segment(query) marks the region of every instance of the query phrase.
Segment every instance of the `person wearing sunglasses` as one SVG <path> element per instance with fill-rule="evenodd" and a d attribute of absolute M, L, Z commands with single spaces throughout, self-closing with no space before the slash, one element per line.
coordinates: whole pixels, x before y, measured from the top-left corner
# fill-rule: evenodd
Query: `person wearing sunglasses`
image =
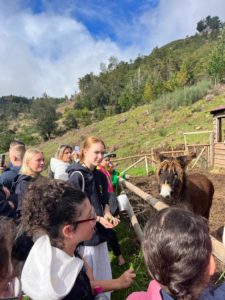
<path fill-rule="evenodd" d="M 77 251 L 81 242 L 90 239 L 95 231 L 96 219 L 95 211 L 86 195 L 81 191 L 74 188 L 66 181 L 42 178 L 39 178 L 31 183 L 27 189 L 23 199 L 22 222 L 25 230 L 32 235 L 35 242 L 24 265 L 21 278 L 22 284 L 22 289 L 28 296 L 34 300 L 44 299 L 53 300 L 62 299 L 66 300 L 83 299 L 85 300 L 94 299 L 94 288 L 101 286 L 104 291 L 126 288 L 130 286 L 135 276 L 133 270 L 128 270 L 119 277 L 111 280 L 95 280 L 91 270 L 86 261 L 81 258 Z"/>

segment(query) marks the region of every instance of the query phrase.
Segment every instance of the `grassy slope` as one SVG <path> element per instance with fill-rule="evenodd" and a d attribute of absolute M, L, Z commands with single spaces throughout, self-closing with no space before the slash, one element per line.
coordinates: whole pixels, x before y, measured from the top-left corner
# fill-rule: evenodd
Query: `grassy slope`
<path fill-rule="evenodd" d="M 72 145 L 81 144 L 85 137 L 89 135 L 94 135 L 102 138 L 105 142 L 109 150 L 116 150 L 118 158 L 138 153 L 149 152 L 151 148 L 164 147 L 174 147 L 179 144 L 183 144 L 183 132 L 203 130 L 212 130 L 213 127 L 212 116 L 209 111 L 219 105 L 225 104 L 224 95 L 214 97 L 210 102 L 203 99 L 197 102 L 190 107 L 180 107 L 176 112 L 167 111 L 163 112 L 161 111 L 151 114 L 151 105 L 146 105 L 133 109 L 128 112 L 107 118 L 99 122 L 78 130 L 71 130 L 64 135 L 53 140 L 41 144 L 40 147 L 44 152 L 47 160 L 56 152 L 58 145 L 67 143 Z M 207 134 L 195 137 L 188 136 L 188 142 L 198 142 L 200 143 L 209 141 Z"/>

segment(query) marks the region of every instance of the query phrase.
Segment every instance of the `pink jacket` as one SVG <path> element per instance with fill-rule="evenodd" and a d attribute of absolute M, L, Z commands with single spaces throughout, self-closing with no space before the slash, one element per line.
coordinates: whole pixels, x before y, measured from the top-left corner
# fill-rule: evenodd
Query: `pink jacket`
<path fill-rule="evenodd" d="M 100 165 L 97 167 L 107 178 L 108 184 L 108 192 L 110 193 L 114 193 L 114 188 L 112 182 L 111 174 L 103 167 Z"/>
<path fill-rule="evenodd" d="M 156 280 L 152 280 L 149 285 L 148 288 L 147 292 L 142 292 L 144 291 L 138 292 L 134 292 L 127 297 L 126 300 L 162 300 L 162 298 L 160 292 L 161 288 L 159 284 Z"/>

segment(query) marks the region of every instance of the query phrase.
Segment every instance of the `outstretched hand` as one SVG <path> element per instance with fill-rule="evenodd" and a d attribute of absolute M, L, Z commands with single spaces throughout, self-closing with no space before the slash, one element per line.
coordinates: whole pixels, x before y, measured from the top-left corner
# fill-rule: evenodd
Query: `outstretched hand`
<path fill-rule="evenodd" d="M 109 223 L 113 225 L 113 227 L 116 227 L 120 222 L 121 221 L 117 218 L 112 216 L 111 213 L 106 213 L 104 216 L 104 217 Z"/>
<path fill-rule="evenodd" d="M 135 277 L 136 277 L 136 275 L 134 271 L 134 270 L 129 269 L 125 271 L 118 279 L 120 287 L 120 289 L 128 288 L 133 282 Z"/>

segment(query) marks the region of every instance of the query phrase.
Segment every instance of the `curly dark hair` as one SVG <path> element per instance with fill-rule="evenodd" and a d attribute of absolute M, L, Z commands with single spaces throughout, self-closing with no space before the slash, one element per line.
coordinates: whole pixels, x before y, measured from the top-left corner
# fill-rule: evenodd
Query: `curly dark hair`
<path fill-rule="evenodd" d="M 191 212 L 180 208 L 170 207 L 157 212 L 151 216 L 144 229 L 143 250 L 146 263 L 150 274 L 155 279 L 176 299 L 181 300 L 187 300 L 197 299 L 203 288 L 206 287 L 209 281 L 208 269 L 211 253 L 212 255 L 212 246 L 207 223 L 202 217 L 198 216 Z"/>
<path fill-rule="evenodd" d="M 75 221 L 76 219 L 81 213 L 79 206 L 86 198 L 85 194 L 81 191 L 74 188 L 68 183 L 64 181 L 39 177 L 30 183 L 23 196 L 22 205 L 22 223 L 26 231 L 31 234 L 42 230 L 47 233 L 51 241 L 52 245 L 61 248 L 63 247 L 63 239 L 60 233 L 60 229 L 62 225 L 71 224 L 76 228 Z"/>
<path fill-rule="evenodd" d="M 13 243 L 17 232 L 15 224 L 12 219 L 2 216 L 0 216 L 0 279 L 3 278 L 7 278 L 10 274 L 8 273 L 12 272 L 10 270 L 11 252 Z"/>

